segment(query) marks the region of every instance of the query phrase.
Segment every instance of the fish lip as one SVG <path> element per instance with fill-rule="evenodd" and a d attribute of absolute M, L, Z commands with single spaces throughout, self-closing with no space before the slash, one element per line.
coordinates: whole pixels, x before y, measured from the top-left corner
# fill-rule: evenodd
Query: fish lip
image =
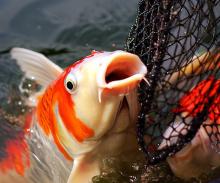
<path fill-rule="evenodd" d="M 143 79 L 147 72 L 146 66 L 143 64 L 138 56 L 124 51 L 115 51 L 109 58 L 102 63 L 100 70 L 97 75 L 97 79 L 98 87 L 104 89 L 114 89 L 122 87 L 125 87 L 132 83 L 139 82 Z M 135 87 L 130 85 L 131 89 Z M 123 95 L 123 90 L 121 92 Z"/>
<path fill-rule="evenodd" d="M 98 97 L 100 103 L 102 99 L 102 93 L 106 93 L 116 95 L 124 95 L 129 94 L 132 90 L 136 88 L 137 86 L 145 76 L 147 72 L 147 69 L 138 56 L 124 51 L 118 51 L 114 52 L 104 61 L 101 64 L 99 72 L 97 74 L 97 80 L 98 90 L 99 88 Z"/>

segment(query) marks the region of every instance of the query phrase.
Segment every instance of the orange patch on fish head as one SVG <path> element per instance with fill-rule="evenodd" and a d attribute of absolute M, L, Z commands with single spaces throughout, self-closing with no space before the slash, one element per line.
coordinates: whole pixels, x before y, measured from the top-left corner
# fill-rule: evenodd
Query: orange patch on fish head
<path fill-rule="evenodd" d="M 63 76 L 56 82 L 55 89 L 57 91 L 54 96 L 56 101 L 58 105 L 58 110 L 65 127 L 73 137 L 77 139 L 77 141 L 81 142 L 88 138 L 92 137 L 94 133 L 92 129 L 88 127 L 85 123 L 78 118 L 76 113 L 75 110 L 75 106 L 73 98 L 75 98 L 73 96 L 77 89 L 77 79 L 74 74 L 72 70 L 72 67 L 69 67 L 65 72 Z"/>
<path fill-rule="evenodd" d="M 115 52 L 93 52 L 91 56 L 86 57 L 82 60 L 68 67 L 57 80 L 48 87 L 39 102 L 37 111 L 39 123 L 47 135 L 52 134 L 53 137 L 58 147 L 66 157 L 77 155 L 83 152 L 87 152 L 91 150 L 100 142 L 102 137 L 106 134 L 115 126 L 117 126 L 117 131 L 124 131 L 129 125 L 131 116 L 137 116 L 137 98 L 135 94 L 129 95 L 134 92 L 140 82 L 144 77 L 147 71 L 144 65 L 137 56 L 123 51 L 117 51 Z M 118 125 L 115 123 L 121 123 Z"/>
<path fill-rule="evenodd" d="M 137 99 L 135 93 L 131 98 L 129 95 L 134 92 L 140 82 L 144 77 L 147 71 L 144 65 L 136 55 L 121 51 L 116 51 L 114 52 L 104 52 L 97 54 L 94 56 L 86 59 L 75 72 L 78 84 L 76 92 L 73 96 L 75 105 L 75 110 L 78 117 L 94 130 L 94 136 L 89 140 L 99 140 L 114 127 L 116 122 L 120 117 L 120 129 L 127 127 L 130 122 L 130 112 L 133 111 L 132 116 L 137 116 L 136 112 L 137 104 Z M 124 116 L 120 115 L 123 110 Z"/>
<path fill-rule="evenodd" d="M 53 139 L 60 150 L 68 159 L 71 159 L 70 154 L 66 150 L 64 141 L 63 143 L 60 137 L 62 135 L 58 126 L 58 118 L 60 116 L 63 127 L 71 135 L 73 139 L 80 143 L 86 139 L 92 137 L 94 133 L 93 130 L 84 124 L 76 115 L 74 107 L 73 94 L 71 89 L 76 89 L 74 88 L 68 89 L 72 83 L 74 86 L 74 82 L 71 77 L 72 76 L 71 71 L 73 66 L 80 64 L 78 61 L 77 63 L 70 67 L 65 70 L 60 77 L 49 86 L 46 90 L 44 94 L 40 99 L 37 108 L 37 113 L 39 125 L 40 125 L 47 136 L 52 135 Z M 58 107 L 58 113 L 54 111 L 56 104 Z"/>

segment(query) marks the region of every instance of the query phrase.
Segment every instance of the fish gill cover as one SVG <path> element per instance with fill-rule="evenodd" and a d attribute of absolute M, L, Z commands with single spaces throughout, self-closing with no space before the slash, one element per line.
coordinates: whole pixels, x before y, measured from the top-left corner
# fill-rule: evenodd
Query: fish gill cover
<path fill-rule="evenodd" d="M 146 156 L 148 163 L 153 164 L 160 162 L 180 150 L 193 139 L 201 126 L 205 129 L 213 146 L 218 152 L 220 148 L 220 47 L 220 1 L 213 0 L 140 0 L 138 8 L 138 15 L 128 37 L 125 47 L 127 51 L 137 54 L 147 66 L 148 70 L 147 78 L 150 83 L 150 87 L 145 83 L 141 84 L 139 99 L 141 103 L 141 109 L 138 121 L 138 129 L 137 131 L 139 143 Z"/>

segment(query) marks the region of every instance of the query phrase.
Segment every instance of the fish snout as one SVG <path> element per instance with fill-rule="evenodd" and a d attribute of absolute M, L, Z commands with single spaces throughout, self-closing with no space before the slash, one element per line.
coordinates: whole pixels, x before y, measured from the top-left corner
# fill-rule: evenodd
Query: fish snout
<path fill-rule="evenodd" d="M 100 91 L 102 91 L 98 93 L 109 93 L 118 95 L 122 95 L 130 93 L 130 92 L 136 88 L 142 79 L 143 79 L 147 72 L 147 70 L 146 66 L 145 66 L 137 55 L 122 51 L 117 51 L 112 54 L 108 60 L 103 63 L 97 77 L 98 86 Z"/>

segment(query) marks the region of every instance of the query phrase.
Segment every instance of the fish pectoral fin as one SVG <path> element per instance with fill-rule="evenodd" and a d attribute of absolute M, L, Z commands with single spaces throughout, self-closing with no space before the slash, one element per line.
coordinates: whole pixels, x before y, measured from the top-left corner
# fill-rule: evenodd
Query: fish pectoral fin
<path fill-rule="evenodd" d="M 34 80 L 40 85 L 45 88 L 46 87 L 60 75 L 63 71 L 64 70 L 44 56 L 44 55 L 30 50 L 22 48 L 13 48 L 10 53 L 13 59 L 15 59 L 23 72 L 24 72 L 26 78 L 32 79 Z"/>
<path fill-rule="evenodd" d="M 96 157 L 92 156 L 82 156 L 84 157 L 79 157 L 75 159 L 74 160 L 73 168 L 69 177 L 67 183 L 88 183 L 92 182 L 92 178 L 95 176 L 100 174 L 100 162 Z"/>

